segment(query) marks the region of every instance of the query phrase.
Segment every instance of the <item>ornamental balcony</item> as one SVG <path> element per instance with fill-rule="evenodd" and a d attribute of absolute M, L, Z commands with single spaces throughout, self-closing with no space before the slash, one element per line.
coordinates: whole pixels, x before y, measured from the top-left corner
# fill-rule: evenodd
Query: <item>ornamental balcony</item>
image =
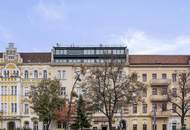
<path fill-rule="evenodd" d="M 168 96 L 166 95 L 152 95 L 151 94 L 150 99 L 152 102 L 164 101 L 168 101 Z"/>
<path fill-rule="evenodd" d="M 151 86 L 166 86 L 170 84 L 171 82 L 171 80 L 169 79 L 152 79 L 150 82 Z"/>

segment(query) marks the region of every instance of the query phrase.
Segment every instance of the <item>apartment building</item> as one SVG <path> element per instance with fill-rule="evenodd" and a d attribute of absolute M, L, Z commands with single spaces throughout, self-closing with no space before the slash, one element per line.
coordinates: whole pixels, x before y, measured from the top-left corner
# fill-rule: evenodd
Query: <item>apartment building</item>
<path fill-rule="evenodd" d="M 129 55 L 127 47 L 105 47 L 101 46 L 97 47 L 70 47 L 56 46 L 49 52 L 26 52 L 28 53 L 17 52 L 17 49 L 13 43 L 9 43 L 9 47 L 5 49 L 5 52 L 0 53 L 0 107 L 1 113 L 0 124 L 0 128 L 4 128 L 10 130 L 21 127 L 30 128 L 36 130 L 40 130 L 44 127 L 38 119 L 38 117 L 30 107 L 29 97 L 28 93 L 31 85 L 35 85 L 43 79 L 59 79 L 61 83 L 61 95 L 67 97 L 69 94 L 74 81 L 74 74 L 82 64 L 91 66 L 103 63 L 104 59 L 109 60 L 114 57 L 118 62 L 122 62 L 126 64 L 124 70 L 127 75 L 133 72 L 138 72 L 139 80 L 147 84 L 148 88 L 146 93 L 143 98 L 144 102 L 137 104 L 133 104 L 127 108 L 123 106 L 122 110 L 116 113 L 113 121 L 115 129 L 118 127 L 121 120 L 125 122 L 127 130 L 152 130 L 153 115 L 156 115 L 156 126 L 157 130 L 174 130 L 180 126 L 180 118 L 171 111 L 166 111 L 173 106 L 168 103 L 166 95 L 168 88 L 175 88 L 176 84 L 176 72 L 181 71 L 189 71 L 190 55 Z M 102 129 L 106 130 L 108 126 L 107 120 L 105 116 L 99 112 L 98 112 L 93 115 L 92 124 L 92 129 Z M 64 123 L 54 121 L 51 126 L 52 129 L 64 129 Z M 188 113 L 186 120 L 187 127 L 190 128 L 189 122 L 190 118 Z M 78 94 L 81 91 L 79 85 L 75 88 Z M 153 111 L 153 108 L 156 108 L 156 114 Z"/>

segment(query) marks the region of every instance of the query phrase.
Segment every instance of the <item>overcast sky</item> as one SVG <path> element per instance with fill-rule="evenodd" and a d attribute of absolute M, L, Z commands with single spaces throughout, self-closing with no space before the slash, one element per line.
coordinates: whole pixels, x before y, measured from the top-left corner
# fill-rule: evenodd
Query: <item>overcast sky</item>
<path fill-rule="evenodd" d="M 65 46 L 69 46 L 73 44 L 76 46 L 93 46 L 101 44 L 118 46 L 127 45 L 131 54 L 190 54 L 190 0 L 0 0 L 0 51 L 4 51 L 5 48 L 8 42 L 14 42 L 19 51 L 50 51 L 52 47 L 58 42 L 63 44 Z"/>

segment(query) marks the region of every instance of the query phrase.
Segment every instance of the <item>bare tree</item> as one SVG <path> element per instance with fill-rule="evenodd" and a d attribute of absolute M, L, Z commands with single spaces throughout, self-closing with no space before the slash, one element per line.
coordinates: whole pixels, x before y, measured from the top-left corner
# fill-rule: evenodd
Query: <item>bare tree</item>
<path fill-rule="evenodd" d="M 106 61 L 101 65 L 95 67 L 91 67 L 86 75 L 86 79 L 83 83 L 83 88 L 85 91 L 84 95 L 85 95 L 89 102 L 93 106 L 107 117 L 109 125 L 109 130 L 112 130 L 112 123 L 114 115 L 117 110 L 118 106 L 120 106 L 121 102 L 129 104 L 133 102 L 133 103 L 139 99 L 144 89 L 146 88 L 145 85 L 137 80 L 137 74 L 134 73 L 130 75 L 126 75 L 123 70 L 125 65 L 126 64 L 119 63 L 115 63 L 113 59 L 112 61 Z"/>
<path fill-rule="evenodd" d="M 180 73 L 176 74 L 177 78 L 176 82 L 176 86 L 173 88 L 169 90 L 168 95 L 169 101 L 172 105 L 172 109 L 171 110 L 178 115 L 181 119 L 181 130 L 185 130 L 186 129 L 185 126 L 185 118 L 187 114 L 187 113 L 190 109 L 190 93 L 189 95 L 190 91 L 190 73 L 188 72 L 184 73 Z"/>

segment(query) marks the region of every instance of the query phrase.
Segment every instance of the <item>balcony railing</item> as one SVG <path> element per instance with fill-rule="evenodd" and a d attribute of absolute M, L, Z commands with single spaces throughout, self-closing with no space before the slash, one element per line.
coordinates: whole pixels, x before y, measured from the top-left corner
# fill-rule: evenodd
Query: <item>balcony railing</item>
<path fill-rule="evenodd" d="M 153 101 L 168 101 L 168 96 L 166 95 L 151 95 L 150 100 Z"/>
<path fill-rule="evenodd" d="M 150 82 L 151 85 L 159 85 L 157 86 L 162 85 L 168 85 L 172 82 L 171 81 L 170 79 L 152 79 Z"/>
<path fill-rule="evenodd" d="M 156 114 L 156 118 L 166 118 L 170 117 L 170 111 L 165 111 L 157 110 Z M 154 116 L 154 112 L 151 112 L 151 116 L 153 117 Z"/>

